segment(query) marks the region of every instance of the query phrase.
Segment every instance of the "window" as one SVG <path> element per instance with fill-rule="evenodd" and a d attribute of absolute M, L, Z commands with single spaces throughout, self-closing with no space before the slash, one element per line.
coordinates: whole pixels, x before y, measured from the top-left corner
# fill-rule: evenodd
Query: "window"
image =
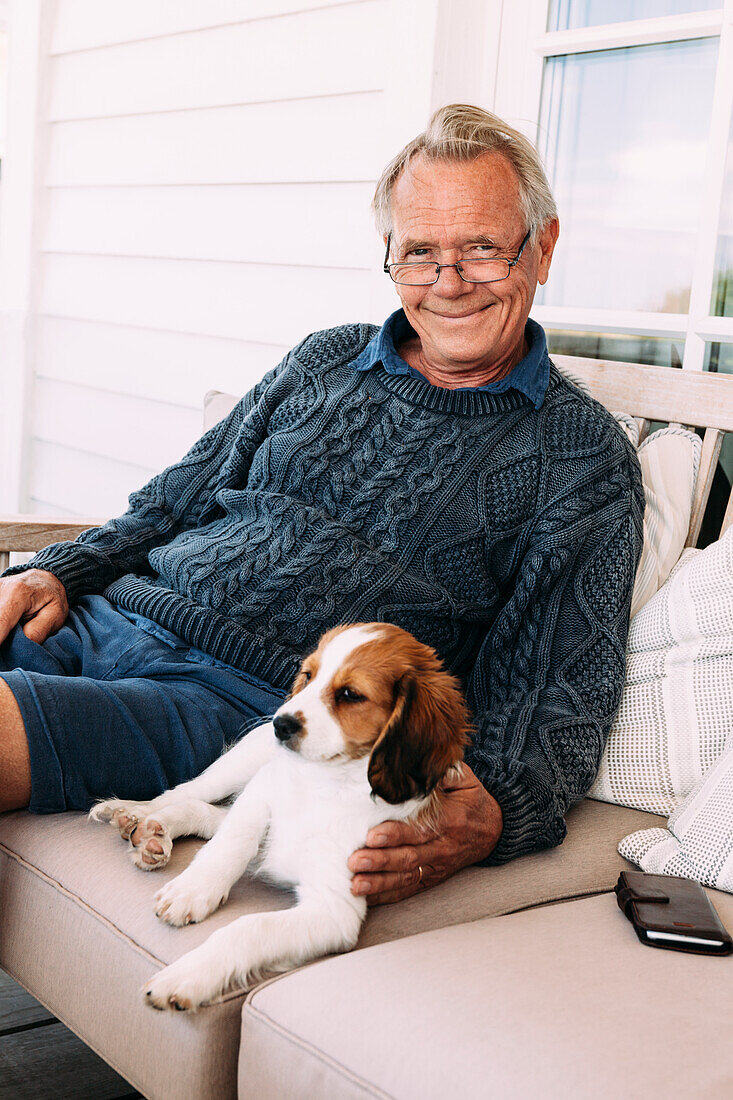
<path fill-rule="evenodd" d="M 495 108 L 538 143 L 560 209 L 561 233 L 549 281 L 537 296 L 532 314 L 545 327 L 551 352 L 733 373 L 733 0 L 715 7 L 707 0 L 515 0 L 506 4 Z M 728 439 L 723 465 L 733 475 L 733 447 Z"/>

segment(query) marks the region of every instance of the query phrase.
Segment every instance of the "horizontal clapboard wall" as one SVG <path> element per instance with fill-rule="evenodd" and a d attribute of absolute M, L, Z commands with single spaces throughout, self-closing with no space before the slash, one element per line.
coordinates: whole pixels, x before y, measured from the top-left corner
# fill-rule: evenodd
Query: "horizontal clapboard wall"
<path fill-rule="evenodd" d="M 39 251 L 27 485 L 33 511 L 111 514 L 124 508 L 127 495 L 156 471 L 179 457 L 200 434 L 202 396 L 211 387 L 244 393 L 308 332 L 353 320 L 381 321 L 397 302 L 381 271 L 381 251 L 369 209 L 375 179 L 395 150 L 393 52 L 384 49 L 392 31 L 393 0 L 349 0 L 341 3 L 301 0 L 129 0 L 111 5 L 92 0 L 58 0 L 50 50 L 43 204 L 37 235 Z"/>

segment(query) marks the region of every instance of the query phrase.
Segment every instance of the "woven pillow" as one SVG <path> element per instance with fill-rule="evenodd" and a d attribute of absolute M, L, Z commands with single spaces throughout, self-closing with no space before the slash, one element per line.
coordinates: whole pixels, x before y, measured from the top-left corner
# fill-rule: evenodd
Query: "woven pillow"
<path fill-rule="evenodd" d="M 701 440 L 696 434 L 681 428 L 665 427 L 651 435 L 637 448 L 646 500 L 642 553 L 637 571 L 632 598 L 631 614 L 632 618 L 665 582 L 683 551 L 690 523 L 694 490 L 700 458 Z"/>
<path fill-rule="evenodd" d="M 589 792 L 590 798 L 669 815 L 690 792 L 722 752 L 727 740 L 733 733 L 733 527 L 717 542 L 702 550 L 687 549 L 664 585 L 632 620 L 628 638 L 626 677 L 619 710 L 613 724 L 595 783 Z"/>
<path fill-rule="evenodd" d="M 648 872 L 694 879 L 706 885 L 733 893 L 733 758 L 733 741 L 707 772 L 695 788 L 670 817 L 667 829 L 656 828 L 638 831 L 625 837 L 618 846 L 619 853 Z"/>

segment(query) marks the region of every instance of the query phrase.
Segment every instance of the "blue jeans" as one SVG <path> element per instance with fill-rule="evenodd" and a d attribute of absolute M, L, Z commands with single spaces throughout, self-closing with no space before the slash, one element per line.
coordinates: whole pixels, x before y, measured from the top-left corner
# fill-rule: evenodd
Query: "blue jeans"
<path fill-rule="evenodd" d="M 195 776 L 219 756 L 225 747 L 278 709 L 286 693 L 205 655 L 151 621 L 117 610 L 101 596 L 82 598 L 71 610 L 65 625 L 41 645 L 28 640 L 18 626 L 0 647 L 0 677 L 8 684 L 21 710 L 29 743 L 31 767 L 31 812 L 42 813 L 88 809 L 98 798 L 121 797 L 142 801 Z"/>

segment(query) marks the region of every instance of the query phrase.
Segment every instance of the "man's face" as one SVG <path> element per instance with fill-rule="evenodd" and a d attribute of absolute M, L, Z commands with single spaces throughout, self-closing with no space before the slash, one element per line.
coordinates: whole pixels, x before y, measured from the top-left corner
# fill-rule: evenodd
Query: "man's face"
<path fill-rule="evenodd" d="M 458 262 L 462 255 L 515 258 L 526 231 L 520 204 L 517 175 L 511 163 L 501 153 L 488 153 L 471 162 L 429 161 L 416 156 L 398 179 L 392 191 L 392 234 L 391 261 L 424 259 L 447 264 Z M 420 338 L 422 353 L 428 364 L 444 372 L 464 373 L 496 368 L 500 377 L 524 355 L 524 329 L 537 285 L 546 281 L 558 229 L 557 222 L 550 222 L 533 245 L 527 244 L 519 261 L 505 280 L 488 284 L 464 283 L 454 268 L 442 270 L 437 284 L 426 286 L 395 285 L 408 320 Z"/>

